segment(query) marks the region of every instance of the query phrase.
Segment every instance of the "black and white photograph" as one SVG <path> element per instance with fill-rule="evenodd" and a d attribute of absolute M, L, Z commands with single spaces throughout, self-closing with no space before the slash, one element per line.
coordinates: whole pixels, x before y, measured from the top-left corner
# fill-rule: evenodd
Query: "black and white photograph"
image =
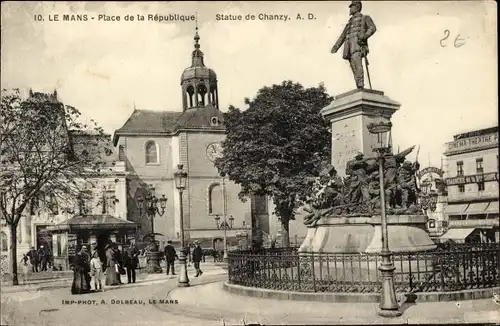
<path fill-rule="evenodd" d="M 0 211 L 0 324 L 8 326 L 175 325 L 356 325 L 469 324 L 500 324 L 500 257 L 497 3 L 493 1 L 310 1 L 71 1 L 2 1 L 1 6 Z"/>

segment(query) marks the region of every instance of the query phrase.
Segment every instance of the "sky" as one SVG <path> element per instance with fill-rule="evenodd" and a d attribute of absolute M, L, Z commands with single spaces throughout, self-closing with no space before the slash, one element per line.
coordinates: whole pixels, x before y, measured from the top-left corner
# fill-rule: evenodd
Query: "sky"
<path fill-rule="evenodd" d="M 225 112 L 230 104 L 245 109 L 244 97 L 253 98 L 261 87 L 291 80 L 310 88 L 323 82 L 331 96 L 335 96 L 355 88 L 349 63 L 341 58 L 341 50 L 333 56 L 330 51 L 349 18 L 348 1 L 302 2 L 13 2 L 1 2 L 1 88 L 51 92 L 56 88 L 62 101 L 79 109 L 85 117 L 94 118 L 109 134 L 122 126 L 134 109 L 182 111 L 180 77 L 184 69 L 191 65 L 195 21 L 148 21 L 148 14 L 197 16 L 201 48 L 205 55 L 205 64 L 217 72 L 220 109 Z M 370 39 L 370 73 L 373 87 L 403 105 L 393 117 L 393 144 L 403 149 L 412 145 L 420 145 L 420 161 L 424 167 L 430 164 L 439 167 L 444 146 L 457 133 L 498 125 L 496 3 L 492 1 L 363 1 L 363 13 L 371 16 L 378 30 Z M 62 21 L 62 14 L 88 14 L 88 21 Z M 258 14 L 288 15 L 288 21 L 258 20 Z M 216 20 L 218 15 L 242 15 L 242 20 Z M 121 21 L 98 21 L 98 15 L 120 16 Z M 135 21 L 124 21 L 125 15 L 134 15 Z M 256 15 L 256 20 L 245 20 L 245 15 Z M 137 15 L 145 15 L 145 21 L 137 21 Z M 49 21 L 57 14 L 60 21 Z M 315 19 L 306 19 L 310 12 Z M 296 19 L 299 13 L 304 19 Z"/>

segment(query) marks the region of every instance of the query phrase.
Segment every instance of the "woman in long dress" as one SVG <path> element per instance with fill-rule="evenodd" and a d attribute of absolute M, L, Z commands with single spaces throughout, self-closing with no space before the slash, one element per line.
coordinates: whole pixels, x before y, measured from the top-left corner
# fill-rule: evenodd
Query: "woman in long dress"
<path fill-rule="evenodd" d="M 106 247 L 106 275 L 105 284 L 108 285 L 117 285 L 120 283 L 119 281 L 117 269 L 118 265 L 117 266 L 116 256 L 115 252 L 113 248 L 113 244 L 108 244 Z"/>
<path fill-rule="evenodd" d="M 115 260 L 117 265 L 118 265 L 118 269 L 117 276 L 119 284 L 123 284 L 123 282 L 121 280 L 121 276 L 123 268 L 123 259 L 121 251 L 119 250 L 119 246 L 115 244 L 113 249 L 114 249 Z"/>
<path fill-rule="evenodd" d="M 83 248 L 74 256 L 73 262 L 73 266 L 74 276 L 71 291 L 72 294 L 81 294 L 90 292 L 90 287 L 88 281 L 88 274 L 90 271 L 90 267 L 86 258 Z"/>

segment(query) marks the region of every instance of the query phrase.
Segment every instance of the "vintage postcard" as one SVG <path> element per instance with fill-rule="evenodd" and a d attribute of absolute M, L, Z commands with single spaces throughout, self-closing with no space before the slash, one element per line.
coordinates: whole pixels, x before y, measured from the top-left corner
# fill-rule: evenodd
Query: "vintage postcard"
<path fill-rule="evenodd" d="M 479 1 L 291 1 L 187 2 L 3 1 L 1 7 L 0 209 L 1 325 L 185 325 L 402 324 L 500 324 L 500 273 L 497 3 Z"/>

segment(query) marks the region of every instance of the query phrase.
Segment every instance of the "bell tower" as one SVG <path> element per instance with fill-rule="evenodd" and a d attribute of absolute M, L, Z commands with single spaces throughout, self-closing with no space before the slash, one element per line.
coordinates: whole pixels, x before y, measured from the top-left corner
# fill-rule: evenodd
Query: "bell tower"
<path fill-rule="evenodd" d="M 215 71 L 205 66 L 204 61 L 204 55 L 200 48 L 197 21 L 194 39 L 194 50 L 192 53 L 192 61 L 191 66 L 185 69 L 182 75 L 181 80 L 183 112 L 189 109 L 211 106 L 219 109 L 217 77 Z"/>

